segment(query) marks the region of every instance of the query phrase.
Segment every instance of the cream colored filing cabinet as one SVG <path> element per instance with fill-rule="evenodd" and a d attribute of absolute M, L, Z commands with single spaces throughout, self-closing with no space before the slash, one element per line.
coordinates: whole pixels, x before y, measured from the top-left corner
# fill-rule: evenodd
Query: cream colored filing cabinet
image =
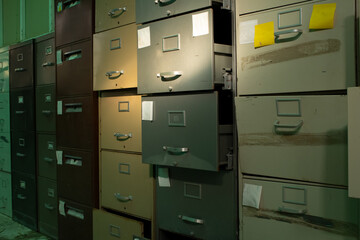
<path fill-rule="evenodd" d="M 289 6 L 237 17 L 237 28 L 239 32 L 237 36 L 237 76 L 238 80 L 237 89 L 237 95 L 246 95 L 296 92 L 342 90 L 355 85 L 355 37 L 354 33 L 355 23 L 355 0 L 346 1 L 338 0 L 333 1 L 324 0 L 322 1 L 309 1 Z M 326 4 L 329 3 L 336 3 L 336 8 L 333 29 L 310 30 L 309 25 L 314 4 Z M 274 32 L 275 44 L 262 47 L 254 48 L 254 37 L 255 25 L 272 22 L 274 26 Z M 259 1 L 253 1 L 255 5 Z"/>
<path fill-rule="evenodd" d="M 94 80 L 93 87 L 95 91 L 100 90 L 131 88 L 137 87 L 137 57 L 136 34 L 136 24 L 132 24 L 121 27 L 95 34 L 93 39 L 94 43 L 94 58 L 93 62 Z"/>
<path fill-rule="evenodd" d="M 255 1 L 243 0 L 237 0 L 236 4 L 237 10 L 237 15 L 241 15 L 250 13 L 264 10 L 283 6 L 299 3 L 307 1 L 315 2 L 315 0 L 259 0 Z"/>
<path fill-rule="evenodd" d="M 240 167 L 243 173 L 284 178 L 347 186 L 347 97 L 343 95 L 330 95 L 312 96 L 283 96 L 241 97 L 235 98 L 238 131 Z"/>
<path fill-rule="evenodd" d="M 106 149 L 119 150 L 123 151 L 138 152 L 142 152 L 141 143 L 141 96 L 139 95 L 120 96 L 107 92 L 103 92 L 100 99 L 100 138 L 101 148 Z"/>
<path fill-rule="evenodd" d="M 6 215 L 10 217 L 12 217 L 12 191 L 11 178 L 11 174 L 0 171 L 0 213 Z"/>
<path fill-rule="evenodd" d="M 140 155 L 120 153 L 110 152 L 103 150 L 101 153 L 101 192 L 102 206 L 138 217 L 150 220 L 152 219 L 153 207 L 153 202 L 154 182 L 152 169 L 151 165 L 143 164 L 141 160 L 142 156 Z"/>

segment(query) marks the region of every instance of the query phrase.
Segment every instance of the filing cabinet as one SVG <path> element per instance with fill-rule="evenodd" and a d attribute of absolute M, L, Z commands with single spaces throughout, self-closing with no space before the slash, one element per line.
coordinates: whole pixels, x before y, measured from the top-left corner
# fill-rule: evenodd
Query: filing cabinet
<path fill-rule="evenodd" d="M 0 171 L 0 213 L 5 215 L 9 217 L 12 217 L 12 191 L 11 178 L 11 174 L 9 173 L 4 172 Z"/>
<path fill-rule="evenodd" d="M 0 93 L 9 92 L 9 47 L 3 47 L 1 48 L 0 49 Z"/>
<path fill-rule="evenodd" d="M 354 29 L 355 19 L 355 1 L 309 1 L 289 6 L 251 14 L 238 17 L 238 25 L 244 36 L 249 36 L 242 39 L 238 36 L 237 57 L 238 55 L 237 74 L 238 83 L 237 85 L 238 95 L 268 94 L 277 93 L 298 92 L 342 90 L 355 85 L 355 52 L 353 47 L 355 43 Z M 317 30 L 319 31 L 309 29 L 309 24 L 311 17 L 314 3 L 337 3 L 333 29 Z M 253 32 L 256 24 L 268 23 L 273 21 L 275 44 L 269 46 L 254 48 L 254 36 Z M 245 26 L 241 30 L 240 26 Z"/>
<path fill-rule="evenodd" d="M 103 92 L 100 99 L 100 138 L 101 148 L 108 149 L 136 152 L 141 152 L 141 95 L 118 96 L 118 94 Z"/>
<path fill-rule="evenodd" d="M 126 25 L 135 22 L 135 0 L 95 0 L 95 32 L 99 32 Z"/>
<path fill-rule="evenodd" d="M 38 171 L 38 175 L 44 177 L 54 180 L 58 179 L 57 178 L 57 173 L 56 146 L 56 135 L 54 134 L 37 134 L 37 157 Z"/>
<path fill-rule="evenodd" d="M 11 172 L 11 143 L 10 132 L 4 133 L 0 132 L 0 171 L 9 172 Z"/>
<path fill-rule="evenodd" d="M 54 24 L 53 20 L 54 16 L 54 3 L 50 1 L 46 0 L 40 0 L 36 1 L 24 1 L 24 21 L 23 25 L 25 34 L 25 39 L 30 39 L 48 32 L 53 31 L 54 28 L 53 24 Z"/>
<path fill-rule="evenodd" d="M 226 11 L 215 9 L 210 9 L 146 24 L 138 27 L 138 49 L 137 53 L 138 63 L 138 93 L 149 93 L 176 92 L 214 89 L 214 84 L 223 84 L 223 68 L 231 68 L 232 64 L 231 55 L 231 28 L 226 27 L 231 25 L 230 13 Z"/>
<path fill-rule="evenodd" d="M 10 132 L 10 97 L 9 93 L 0 93 L 0 132 Z"/>
<path fill-rule="evenodd" d="M 18 130 L 35 131 L 35 104 L 34 87 L 27 87 L 29 88 L 24 88 L 12 89 L 10 95 L 10 102 L 11 100 L 10 109 L 10 113 L 11 129 Z"/>
<path fill-rule="evenodd" d="M 29 174 L 36 175 L 36 167 L 35 142 L 36 140 L 34 132 L 24 131 L 12 131 L 11 142 L 11 164 L 12 172 L 15 171 Z"/>
<path fill-rule="evenodd" d="M 358 202 L 354 199 L 348 198 L 347 190 L 342 188 L 335 188 L 316 185 L 308 185 L 283 181 L 277 181 L 266 179 L 249 179 L 244 179 L 244 183 L 250 189 L 258 187 L 262 187 L 260 205 L 258 209 L 248 206 L 242 206 L 243 218 L 243 239 L 250 239 L 254 240 L 267 239 L 294 239 L 298 240 L 303 239 L 339 239 L 353 240 L 357 239 L 358 233 Z M 252 191 L 247 191 L 242 198 L 253 199 L 254 195 Z"/>
<path fill-rule="evenodd" d="M 34 85 L 34 65 L 33 40 L 28 40 L 28 41 L 14 45 L 10 46 L 10 89 L 18 88 L 31 87 Z"/>
<path fill-rule="evenodd" d="M 94 0 L 84 0 L 80 1 L 76 0 L 55 0 L 55 22 L 56 26 L 55 30 L 56 38 L 56 46 L 61 46 L 68 43 L 75 42 L 87 38 L 91 38 L 94 30 Z"/>
<path fill-rule="evenodd" d="M 57 190 L 56 181 L 45 178 L 39 176 L 38 179 L 38 221 L 39 231 L 42 233 L 55 239 L 57 239 L 58 234 L 57 229 L 58 231 L 58 205 Z"/>
<path fill-rule="evenodd" d="M 38 86 L 36 88 L 36 132 L 56 132 L 56 93 L 55 84 L 50 85 Z"/>
<path fill-rule="evenodd" d="M 36 39 L 35 42 L 35 52 L 36 54 L 35 58 L 36 68 L 35 66 L 36 74 L 36 85 L 39 86 L 39 85 L 54 84 L 56 76 L 55 68 L 56 62 L 55 56 L 56 58 L 56 52 L 54 34 L 52 33 Z"/>
<path fill-rule="evenodd" d="M 95 34 L 93 38 L 94 44 L 94 56 L 95 56 L 93 65 L 94 77 L 93 84 L 94 90 L 106 90 L 113 89 L 132 88 L 137 87 L 137 58 L 136 35 L 136 24 L 131 24 L 126 26 L 121 27 Z"/>
<path fill-rule="evenodd" d="M 243 173 L 323 183 L 347 186 L 347 154 L 348 150 L 347 143 L 347 97 L 343 95 L 313 95 L 309 96 L 275 96 L 245 97 L 235 98 L 237 117 L 240 168 Z"/>
<path fill-rule="evenodd" d="M 255 1 L 241 0 L 237 0 L 236 6 L 237 8 L 237 15 L 241 15 L 250 13 L 264 10 L 283 6 L 288 5 L 299 3 L 307 1 L 315 2 L 315 0 L 265 0 Z"/>

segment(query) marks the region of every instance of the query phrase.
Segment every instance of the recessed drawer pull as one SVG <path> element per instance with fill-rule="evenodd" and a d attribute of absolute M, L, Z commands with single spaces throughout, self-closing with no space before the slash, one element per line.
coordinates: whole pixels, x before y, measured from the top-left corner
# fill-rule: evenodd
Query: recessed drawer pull
<path fill-rule="evenodd" d="M 109 79 L 115 79 L 119 77 L 124 74 L 124 70 L 119 70 L 121 71 L 110 71 L 105 74 Z M 112 75 L 115 74 L 119 74 L 115 76 Z"/>
<path fill-rule="evenodd" d="M 51 110 L 42 110 L 42 113 L 46 115 L 50 115 L 51 114 Z"/>
<path fill-rule="evenodd" d="M 26 200 L 27 199 L 26 196 L 25 196 L 22 194 L 17 194 L 17 198 L 21 200 Z"/>
<path fill-rule="evenodd" d="M 54 159 L 47 157 L 45 157 L 43 158 L 45 162 L 49 162 L 50 163 L 54 161 Z"/>
<path fill-rule="evenodd" d="M 117 17 L 123 14 L 127 9 L 128 8 L 124 7 L 122 8 L 117 8 L 113 9 L 108 12 L 108 15 L 113 18 L 113 17 Z M 118 11 L 121 11 L 116 15 L 114 14 Z"/>
<path fill-rule="evenodd" d="M 155 0 L 155 2 L 154 0 L 155 4 L 159 4 L 161 6 L 168 5 L 173 3 L 177 0 Z"/>
<path fill-rule="evenodd" d="M 42 67 L 54 66 L 54 63 L 52 62 L 46 62 L 42 64 Z"/>
<path fill-rule="evenodd" d="M 69 61 L 81 58 L 82 56 L 82 50 L 80 49 L 78 50 L 71 51 L 64 53 L 64 55 L 65 61 Z"/>
<path fill-rule="evenodd" d="M 17 72 L 23 72 L 27 70 L 24 68 L 15 68 L 14 71 Z"/>
<path fill-rule="evenodd" d="M 275 41 L 280 42 L 285 42 L 295 40 L 299 37 L 300 37 L 300 35 L 304 32 L 300 29 L 289 29 L 291 30 L 287 30 L 276 32 L 274 33 L 275 37 Z M 286 34 L 290 34 L 292 33 L 296 33 L 296 35 L 288 38 L 283 39 L 279 39 L 281 35 Z"/>
<path fill-rule="evenodd" d="M 16 153 L 16 156 L 19 157 L 25 157 L 27 155 L 20 153 Z"/>
<path fill-rule="evenodd" d="M 183 72 L 181 71 L 169 71 L 171 72 L 166 72 L 158 73 L 157 76 L 159 79 L 160 77 L 162 81 L 169 81 L 174 80 L 180 77 L 181 75 L 182 77 Z"/>
<path fill-rule="evenodd" d="M 46 209 L 50 210 L 50 211 L 54 210 L 54 206 L 53 206 L 50 204 L 45 203 L 44 205 Z"/>
<path fill-rule="evenodd" d="M 24 111 L 17 111 L 14 113 L 19 114 L 24 114 L 26 112 Z"/>
<path fill-rule="evenodd" d="M 204 224 L 204 220 L 200 219 L 197 219 L 190 217 L 182 215 L 179 215 L 178 218 L 184 221 L 197 224 L 202 224 L 200 225 Z"/>
<path fill-rule="evenodd" d="M 114 195 L 118 201 L 125 202 L 131 201 L 133 198 L 130 194 L 128 197 L 121 196 L 120 193 L 115 193 Z"/>
<path fill-rule="evenodd" d="M 80 4 L 80 0 L 75 0 L 77 1 L 72 0 L 68 0 L 63 2 L 64 8 L 65 9 L 73 7 L 79 4 Z"/>
<path fill-rule="evenodd" d="M 279 207 L 279 212 L 291 214 L 295 214 L 300 215 L 306 214 L 307 210 L 305 209 L 294 209 L 283 207 Z"/>
<path fill-rule="evenodd" d="M 76 211 L 78 210 L 73 209 L 69 209 L 68 211 L 67 209 L 67 214 L 70 216 L 83 220 L 84 220 L 84 214 L 81 212 Z"/>
<path fill-rule="evenodd" d="M 167 146 L 163 146 L 163 150 L 173 154 L 180 154 L 189 152 L 189 148 L 184 147 L 184 148 L 171 147 Z"/>
<path fill-rule="evenodd" d="M 132 133 L 126 134 L 114 133 L 114 135 L 118 141 L 122 141 L 126 140 L 130 138 L 132 138 Z"/>
<path fill-rule="evenodd" d="M 303 120 L 301 120 L 296 124 L 280 124 L 280 122 L 281 121 L 277 120 L 274 122 L 275 132 L 292 133 L 293 133 L 299 130 L 303 124 Z M 289 130 L 286 131 L 280 131 L 279 128 L 284 128 Z"/>

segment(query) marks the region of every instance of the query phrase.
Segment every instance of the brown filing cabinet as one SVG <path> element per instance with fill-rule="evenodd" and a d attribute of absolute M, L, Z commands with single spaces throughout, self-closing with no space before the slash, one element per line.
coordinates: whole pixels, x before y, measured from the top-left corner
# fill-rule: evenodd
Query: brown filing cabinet
<path fill-rule="evenodd" d="M 56 72 L 55 74 L 56 58 L 55 60 L 56 55 L 54 34 L 52 33 L 36 39 L 35 42 L 35 51 L 36 55 L 35 64 L 36 64 L 35 69 L 36 85 L 38 86 L 40 85 L 55 84 Z"/>
<path fill-rule="evenodd" d="M 35 131 L 35 104 L 34 87 L 26 87 L 28 88 L 23 88 L 11 89 L 10 98 L 10 113 L 11 129 L 18 130 L 31 131 Z"/>
<path fill-rule="evenodd" d="M 0 93 L 0 132 L 10 132 L 10 95 L 11 94 L 3 92 L 5 93 Z"/>
<path fill-rule="evenodd" d="M 55 94 L 56 90 L 55 88 L 55 84 L 50 84 L 52 85 L 38 86 L 36 88 L 36 132 L 56 132 L 56 98 Z"/>
<path fill-rule="evenodd" d="M 10 217 L 12 217 L 12 190 L 11 177 L 11 173 L 8 173 L 0 171 L 0 213 Z"/>
<path fill-rule="evenodd" d="M 9 172 L 11 172 L 11 143 L 10 132 L 0 132 L 0 171 Z"/>
<path fill-rule="evenodd" d="M 40 176 L 55 180 L 57 179 L 57 173 L 56 169 L 57 165 L 56 156 L 56 135 L 54 134 L 48 134 L 42 133 L 44 134 L 37 134 L 37 155 L 38 175 Z"/>
<path fill-rule="evenodd" d="M 11 167 L 12 171 L 15 171 L 30 174 L 36 176 L 36 166 L 35 145 L 35 141 L 36 141 L 34 132 L 24 131 L 12 131 L 11 142 Z"/>

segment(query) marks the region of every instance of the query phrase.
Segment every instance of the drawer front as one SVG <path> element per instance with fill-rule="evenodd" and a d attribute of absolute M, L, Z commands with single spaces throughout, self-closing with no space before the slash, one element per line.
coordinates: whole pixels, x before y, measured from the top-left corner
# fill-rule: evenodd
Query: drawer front
<path fill-rule="evenodd" d="M 3 171 L 7 172 L 11 172 L 11 143 L 10 132 L 6 133 L 0 133 L 0 170 Z"/>
<path fill-rule="evenodd" d="M 93 239 L 93 230 L 92 223 L 93 221 L 92 208 L 61 198 L 59 198 L 59 204 L 58 231 L 60 240 L 64 239 Z"/>
<path fill-rule="evenodd" d="M 142 138 L 143 162 L 146 163 L 207 170 L 214 171 L 218 171 L 219 159 L 217 111 L 217 93 L 210 93 L 208 94 L 186 95 L 147 97 L 142 97 L 143 110 L 142 123 Z M 144 120 L 151 115 L 152 115 L 152 121 Z"/>
<path fill-rule="evenodd" d="M 134 24 L 125 26 L 100 33 L 94 35 L 94 59 L 94 90 L 102 90 L 115 89 L 132 88 L 137 87 L 137 60 L 136 31 L 136 25 Z"/>
<path fill-rule="evenodd" d="M 357 239 L 358 230 L 357 226 L 358 222 L 358 205 L 356 199 L 347 198 L 348 192 L 344 189 L 330 188 L 318 186 L 305 185 L 282 182 L 276 182 L 248 179 L 244 179 L 244 183 L 247 190 L 243 195 L 244 199 L 252 199 L 254 196 L 252 191 L 260 186 L 262 187 L 259 210 L 248 206 L 243 206 L 243 233 L 244 239 L 279 239 L 283 240 L 288 239 L 328 239 L 341 240 L 339 239 L 353 240 Z"/>
<path fill-rule="evenodd" d="M 88 206 L 97 207 L 98 203 L 98 168 L 97 153 L 87 152 L 58 148 L 57 153 L 57 173 L 58 191 L 58 195 L 71 200 Z"/>
<path fill-rule="evenodd" d="M 80 95 L 88 94 L 92 93 L 93 88 L 92 83 L 92 42 L 91 40 L 83 42 L 74 44 L 58 49 L 57 50 L 57 68 L 56 72 L 57 76 L 56 83 L 57 81 L 57 97 Z"/>
<path fill-rule="evenodd" d="M 11 134 L 11 165 L 12 171 L 19 171 L 23 173 L 31 174 L 32 175 L 36 175 L 36 165 L 35 146 L 36 148 L 35 142 L 36 140 L 34 132 L 14 131 Z"/>
<path fill-rule="evenodd" d="M 354 30 L 355 18 L 354 13 L 355 1 L 338 1 L 321 1 L 321 3 L 337 3 L 335 17 L 334 28 L 320 31 L 308 30 L 313 7 L 312 1 L 289 7 L 272 10 L 239 17 L 238 21 L 245 26 L 244 33 L 253 31 L 252 21 L 260 24 L 273 21 L 276 34 L 285 31 L 301 31 L 303 33 L 281 34 L 279 39 L 273 45 L 255 48 L 253 43 L 248 44 L 246 39 L 241 42 L 238 37 L 237 58 L 238 94 L 243 95 L 274 93 L 337 90 L 355 86 L 355 50 L 344 46 L 354 46 Z"/>
<path fill-rule="evenodd" d="M 83 97 L 62 99 L 58 99 L 57 110 L 57 117 L 56 121 L 57 127 L 57 145 L 63 147 L 75 148 L 91 150 L 97 148 L 98 132 L 98 120 L 97 113 L 98 109 L 97 100 L 95 96 L 90 96 L 88 97 Z"/>
<path fill-rule="evenodd" d="M 84 0 L 80 1 L 74 0 L 69 1 L 63 0 L 55 0 L 55 7 L 56 8 L 55 15 L 55 24 L 56 46 L 60 46 L 69 43 L 78 41 L 92 36 L 94 27 L 94 18 L 93 14 L 94 4 L 94 0 Z"/>
<path fill-rule="evenodd" d="M 44 177 L 54 180 L 58 179 L 57 178 L 56 145 L 56 135 L 52 134 L 37 134 L 37 151 L 38 175 Z"/>
<path fill-rule="evenodd" d="M 135 22 L 135 0 L 95 0 L 95 32 L 99 32 L 126 25 Z"/>
<path fill-rule="evenodd" d="M 26 88 L 22 89 L 12 90 L 10 94 L 10 99 L 11 103 L 10 108 L 10 113 L 11 129 L 18 130 L 31 131 L 35 131 L 35 103 L 34 88 Z"/>
<path fill-rule="evenodd" d="M 32 87 L 34 84 L 34 72 L 33 67 L 34 69 L 33 52 L 33 45 L 34 44 L 30 43 L 23 46 L 10 50 L 10 88 L 15 89 L 13 88 Z"/>
<path fill-rule="evenodd" d="M 38 177 L 38 224 L 40 232 L 52 237 L 56 239 L 57 238 L 58 214 L 58 206 L 57 185 L 56 181 L 51 180 L 42 177 Z"/>
<path fill-rule="evenodd" d="M 143 164 L 141 161 L 141 155 L 137 155 L 102 151 L 101 155 L 102 177 L 102 206 L 139 217 L 148 219 L 152 219 L 153 205 L 153 178 L 152 168 L 147 164 Z M 113 184 L 115 182 L 118 184 Z"/>
<path fill-rule="evenodd" d="M 347 96 L 336 95 L 330 96 L 322 96 L 246 97 L 235 98 L 239 145 L 239 159 L 241 167 L 243 173 L 260 175 L 339 185 L 347 185 Z"/>
<path fill-rule="evenodd" d="M 45 131 L 48 132 L 56 132 L 56 97 L 55 92 L 56 94 L 55 84 L 51 84 L 53 85 L 41 86 L 36 87 L 36 131 L 41 132 Z"/>
<path fill-rule="evenodd" d="M 141 95 L 131 96 L 114 96 L 103 94 L 100 100 L 100 136 L 101 148 L 108 149 L 129 151 L 136 152 L 141 152 Z"/>
<path fill-rule="evenodd" d="M 269 9 L 283 6 L 287 5 L 294 4 L 306 1 L 310 1 L 315 2 L 315 0 L 263 0 L 257 1 L 241 0 L 237 0 L 237 16 L 253 12 L 260 11 L 267 9 Z"/>
<path fill-rule="evenodd" d="M 0 132 L 10 132 L 10 97 L 9 93 L 0 93 Z"/>
<path fill-rule="evenodd" d="M 54 84 L 56 83 L 56 75 L 55 68 L 56 62 L 55 58 L 56 54 L 55 45 L 55 41 L 54 37 L 49 39 L 36 43 L 35 47 L 36 55 L 36 85 L 39 86 L 39 85 Z"/>
<path fill-rule="evenodd" d="M 159 228 L 168 231 L 182 234 L 193 237 L 197 239 L 235 239 L 237 230 L 236 221 L 237 216 L 236 210 L 234 185 L 235 180 L 233 171 L 216 173 L 205 171 L 201 172 L 194 170 L 170 168 L 169 173 L 171 187 L 161 187 L 157 184 L 156 196 L 157 222 Z M 220 222 L 218 216 L 222 216 Z"/>
<path fill-rule="evenodd" d="M 108 240 L 122 240 L 137 239 L 134 237 L 142 237 L 144 230 L 144 225 L 142 222 L 120 216 L 103 211 L 95 209 L 93 211 L 93 240 L 103 240 L 104 238 Z"/>
<path fill-rule="evenodd" d="M 1 172 L 0 170 L 0 213 L 5 215 L 9 217 L 12 217 L 12 191 L 11 178 L 11 174 L 9 173 Z"/>
<path fill-rule="evenodd" d="M 0 54 L 0 93 L 9 92 L 9 51 L 5 51 L 1 53 Z"/>

